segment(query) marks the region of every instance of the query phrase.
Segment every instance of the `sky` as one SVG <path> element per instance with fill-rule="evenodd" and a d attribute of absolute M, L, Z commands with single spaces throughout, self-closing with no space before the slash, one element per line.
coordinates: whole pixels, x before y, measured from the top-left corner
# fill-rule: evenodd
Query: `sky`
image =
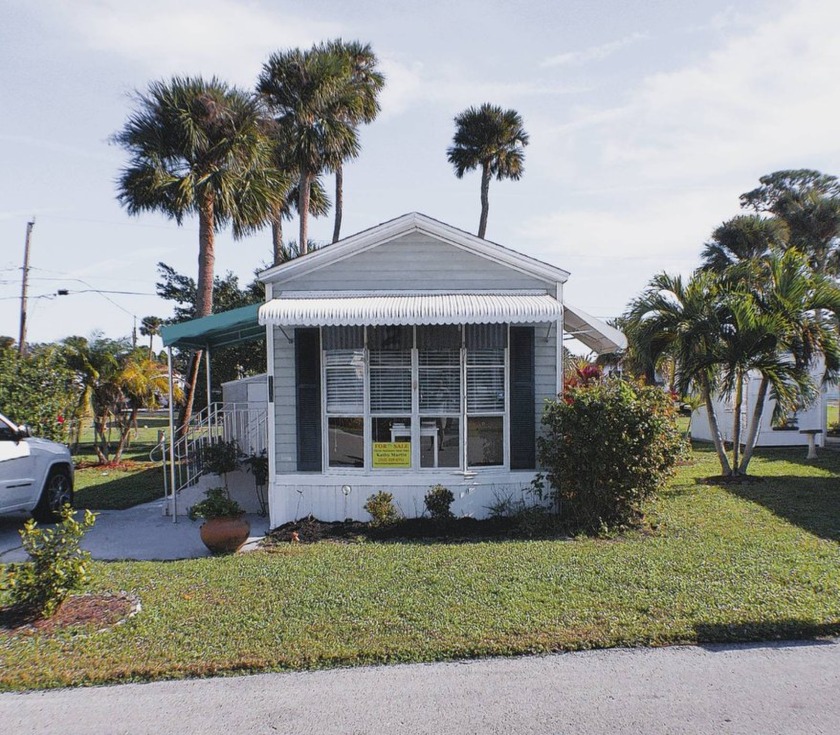
<path fill-rule="evenodd" d="M 109 141 L 133 109 L 132 95 L 153 81 L 179 75 L 215 76 L 251 89 L 270 53 L 338 37 L 371 43 L 387 79 L 377 120 L 362 130 L 362 155 L 345 169 L 344 236 L 414 210 L 475 233 L 480 213 L 478 171 L 457 180 L 446 158 L 458 112 L 487 102 L 519 111 L 530 138 L 522 180 L 491 183 L 487 238 L 570 271 L 565 300 L 603 319 L 619 315 L 657 271 L 689 274 L 713 228 L 739 212 L 738 195 L 755 187 L 760 176 L 786 168 L 809 168 L 840 175 L 839 4 L 834 0 L 741 0 L 737 2 L 666 0 L 466 0 L 422 3 L 223 0 L 146 0 L 141 4 L 115 0 L 0 0 L 0 335 L 18 336 L 22 263 L 27 221 L 36 218 L 31 239 L 28 340 L 41 343 L 75 335 L 127 336 L 144 315 L 172 316 L 172 304 L 154 296 L 159 260 L 190 276 L 197 276 L 198 228 L 194 217 L 180 226 L 157 213 L 131 217 L 117 203 L 115 180 L 127 156 Z M 244 281 L 271 258 L 268 230 L 236 242 L 226 230 L 217 236 L 217 273 L 232 271 Z M 333 225 L 329 217 L 310 223 L 310 238 L 328 242 Z"/>

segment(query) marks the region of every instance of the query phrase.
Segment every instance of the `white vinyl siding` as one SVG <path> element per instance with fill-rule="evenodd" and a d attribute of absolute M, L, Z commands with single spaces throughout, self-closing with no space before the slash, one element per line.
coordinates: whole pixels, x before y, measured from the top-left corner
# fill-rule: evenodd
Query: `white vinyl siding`
<path fill-rule="evenodd" d="M 276 281 L 274 287 L 274 293 L 293 291 L 330 291 L 348 289 L 382 291 L 406 289 L 407 278 L 413 284 L 421 284 L 425 290 L 554 289 L 557 284 L 519 272 L 485 257 L 470 253 L 461 248 L 421 233 L 415 233 L 402 236 L 334 263 L 286 281 Z"/>

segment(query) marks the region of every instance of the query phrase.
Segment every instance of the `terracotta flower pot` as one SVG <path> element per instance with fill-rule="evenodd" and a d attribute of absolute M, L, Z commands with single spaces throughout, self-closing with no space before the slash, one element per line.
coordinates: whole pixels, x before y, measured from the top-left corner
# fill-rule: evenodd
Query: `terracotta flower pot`
<path fill-rule="evenodd" d="M 244 517 L 220 517 L 207 520 L 200 526 L 200 535 L 203 542 L 213 554 L 232 553 L 239 549 L 246 541 L 250 533 L 250 524 Z"/>

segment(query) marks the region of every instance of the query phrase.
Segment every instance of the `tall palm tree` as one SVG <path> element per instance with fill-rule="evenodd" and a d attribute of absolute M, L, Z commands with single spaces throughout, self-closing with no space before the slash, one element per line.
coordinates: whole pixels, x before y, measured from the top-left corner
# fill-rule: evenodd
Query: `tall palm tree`
<path fill-rule="evenodd" d="M 358 155 L 358 125 L 372 123 L 380 109 L 378 97 L 385 84 L 384 75 L 377 70 L 377 58 L 369 45 L 354 41 L 345 42 L 340 39 L 328 42 L 325 47 L 327 51 L 344 57 L 347 66 L 345 88 L 340 96 L 340 104 L 336 114 L 350 125 L 357 144 L 348 146 L 342 151 L 337 151 L 338 155 L 332 163 L 336 183 L 335 196 L 334 228 L 332 242 L 336 242 L 340 237 L 343 212 L 343 165 L 345 161 Z"/>
<path fill-rule="evenodd" d="M 148 354 L 150 361 L 153 357 L 153 341 L 154 337 L 160 334 L 160 329 L 163 324 L 163 320 L 159 317 L 153 316 L 146 316 L 141 320 L 140 331 L 141 335 L 149 337 L 149 349 Z"/>
<path fill-rule="evenodd" d="M 290 220 L 298 210 L 299 196 L 299 182 L 295 182 L 288 190 L 282 206 L 276 207 L 271 216 L 273 265 L 278 265 L 302 254 L 295 248 L 290 250 L 290 244 L 284 241 L 283 220 Z M 316 217 L 324 216 L 328 213 L 331 203 L 324 188 L 320 177 L 316 176 L 311 183 L 309 203 L 309 215 Z M 311 240 L 307 247 L 311 250 Z"/>
<path fill-rule="evenodd" d="M 147 92 L 136 96 L 136 108 L 121 131 L 112 139 L 128 151 L 131 160 L 119 175 L 117 198 L 132 216 L 148 210 L 161 212 L 181 224 L 187 214 L 197 214 L 199 223 L 199 242 L 196 317 L 212 314 L 215 233 L 216 227 L 231 221 L 236 238 L 265 225 L 284 190 L 284 176 L 271 163 L 272 146 L 259 105 L 254 97 L 217 79 L 175 77 L 170 80 L 152 82 Z M 189 373 L 189 391 L 180 422 L 183 427 L 189 421 L 201 352 L 193 356 Z"/>
<path fill-rule="evenodd" d="M 320 172 L 331 167 L 336 160 L 352 156 L 358 149 L 358 140 L 352 126 L 340 112 L 350 104 L 348 85 L 349 66 L 344 56 L 321 44 L 306 51 L 295 49 L 273 54 L 264 65 L 257 84 L 257 90 L 275 120 L 275 137 L 287 145 L 286 158 L 299 174 L 298 211 L 300 218 L 299 241 L 303 255 L 307 251 L 308 235 L 308 222 L 312 182 Z"/>
<path fill-rule="evenodd" d="M 454 118 L 456 129 L 452 145 L 447 151 L 448 162 L 453 165 L 457 178 L 461 179 L 467 171 L 480 168 L 482 173 L 481 182 L 481 213 L 477 237 L 485 238 L 489 206 L 489 182 L 494 175 L 497 180 L 510 179 L 519 181 L 524 171 L 524 148 L 529 142 L 529 137 L 524 128 L 521 116 L 513 109 L 504 110 L 500 107 L 486 103 L 477 108 L 471 107 Z"/>

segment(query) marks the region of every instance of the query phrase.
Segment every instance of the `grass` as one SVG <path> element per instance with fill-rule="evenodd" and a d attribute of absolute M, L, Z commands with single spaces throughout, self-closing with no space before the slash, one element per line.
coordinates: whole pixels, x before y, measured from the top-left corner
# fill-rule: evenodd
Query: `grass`
<path fill-rule="evenodd" d="M 823 450 L 818 461 L 806 463 L 799 448 L 759 452 L 752 470 L 766 482 L 726 488 L 698 482 L 718 471 L 713 453 L 700 448 L 695 465 L 685 466 L 650 512 L 655 531 L 610 540 L 583 538 L 567 541 L 514 541 L 455 544 L 387 543 L 290 545 L 270 553 L 163 563 L 124 562 L 95 565 L 97 590 L 127 590 L 140 594 L 143 612 L 112 631 L 87 636 L 29 637 L 0 643 L 0 688 L 20 689 L 372 663 L 421 661 L 607 647 L 840 635 L 840 454 Z"/>
<path fill-rule="evenodd" d="M 96 510 L 123 509 L 163 497 L 163 483 L 160 464 L 149 460 L 149 453 L 158 443 L 158 432 L 168 428 L 168 418 L 161 413 L 140 414 L 138 421 L 138 428 L 117 467 L 95 466 L 96 457 L 93 451 L 93 429 L 87 426 L 82 432 L 79 449 L 74 455 L 75 462 L 82 465 L 75 473 L 76 506 Z M 116 431 L 113 444 L 116 445 Z"/>

